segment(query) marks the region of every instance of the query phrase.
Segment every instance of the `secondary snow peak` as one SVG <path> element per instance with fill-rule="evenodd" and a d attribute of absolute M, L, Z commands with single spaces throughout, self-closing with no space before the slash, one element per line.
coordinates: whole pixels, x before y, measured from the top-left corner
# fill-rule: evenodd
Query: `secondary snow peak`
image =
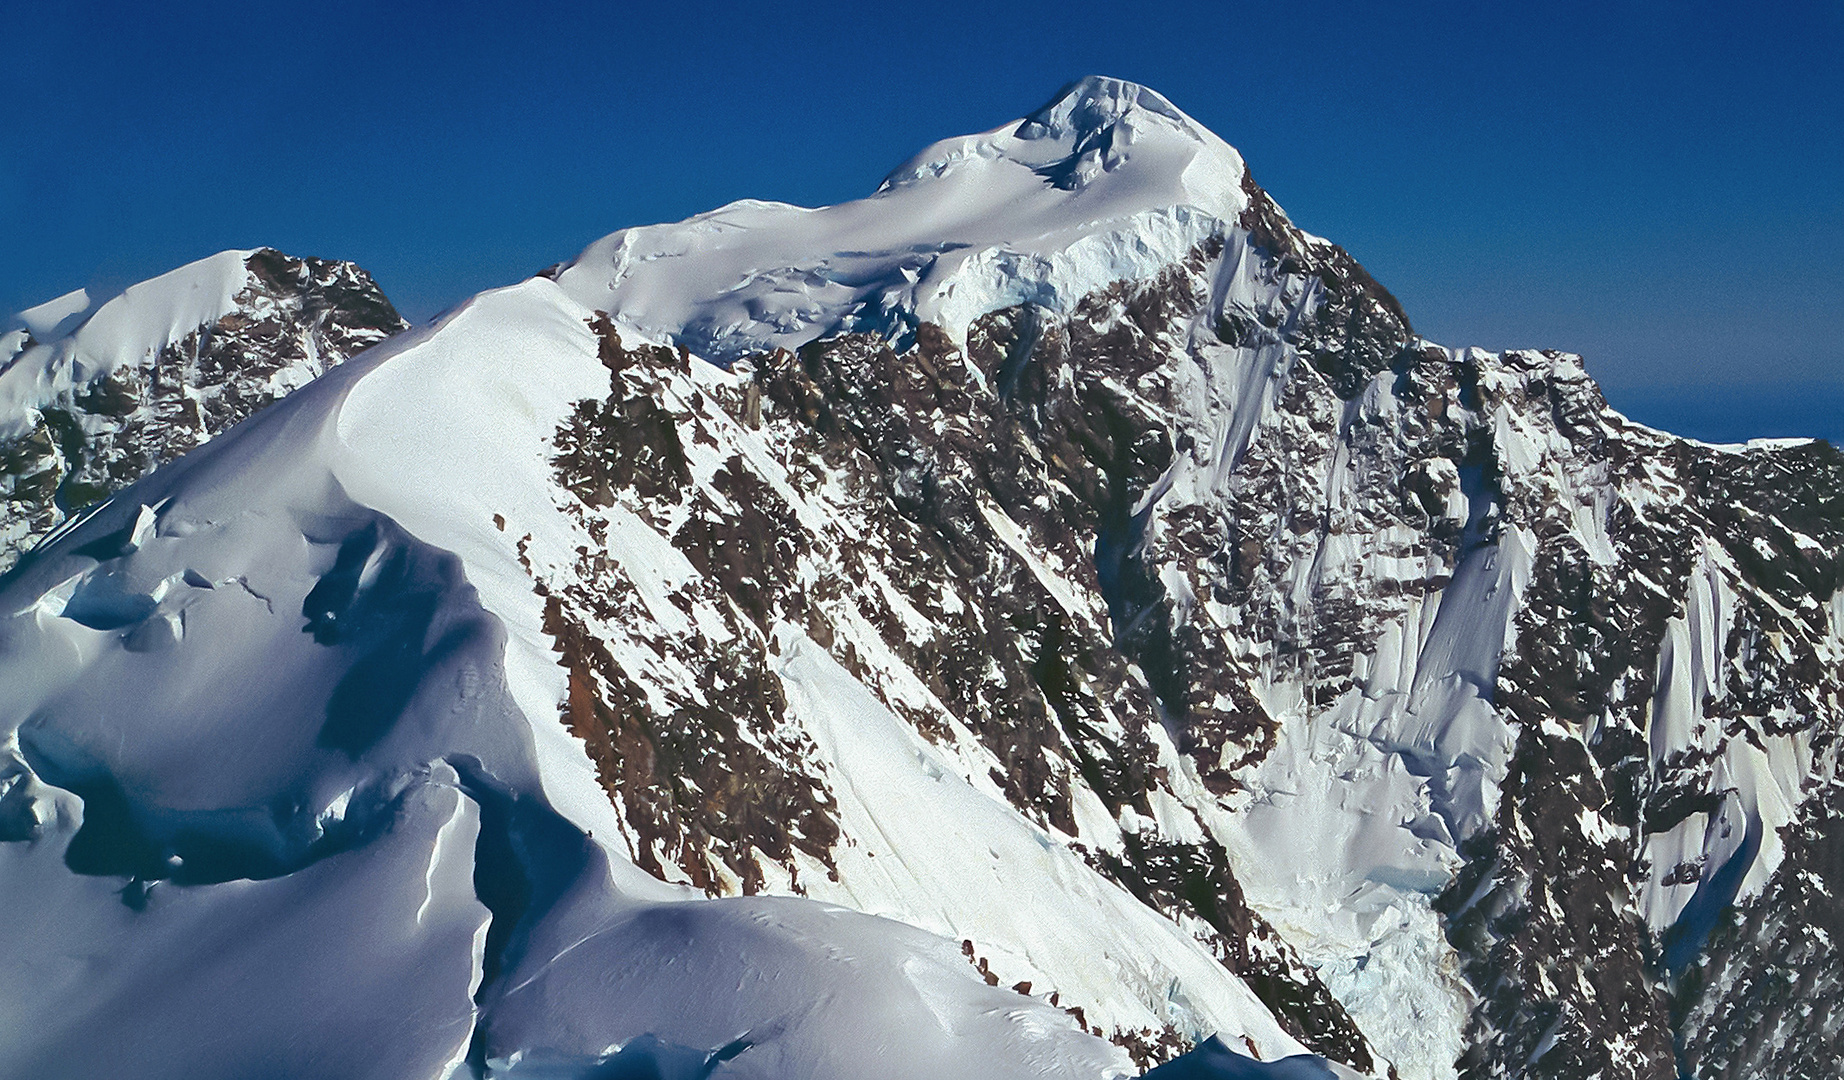
<path fill-rule="evenodd" d="M 289 256 L 270 248 L 224 251 L 100 299 L 82 288 L 18 314 L 0 339 L 0 525 L 0 569 L 66 517 L 230 426 L 406 325 L 366 272 L 350 263 Z"/>

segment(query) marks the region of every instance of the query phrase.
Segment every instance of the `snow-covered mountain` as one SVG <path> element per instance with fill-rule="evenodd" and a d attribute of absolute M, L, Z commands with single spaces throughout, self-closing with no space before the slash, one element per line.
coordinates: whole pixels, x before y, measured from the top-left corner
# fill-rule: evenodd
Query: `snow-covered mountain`
<path fill-rule="evenodd" d="M 864 200 L 819 210 L 756 202 L 610 236 L 544 276 L 478 296 L 433 325 L 392 337 L 121 492 L 0 580 L 0 729 L 12 732 L 0 803 L 0 885 L 18 916 L 1 936 L 0 1057 L 25 1075 L 604 1076 L 794 1077 L 1129 1076 L 1215 1038 L 1161 1075 L 1822 1076 L 1840 1056 L 1838 686 L 1844 654 L 1844 461 L 1823 442 L 1705 446 L 1641 427 L 1610 411 L 1576 356 L 1445 349 L 1416 337 L 1399 305 L 1339 247 L 1296 229 L 1224 143 L 1146 88 L 1091 77 L 1021 122 L 927 148 Z M 200 327 L 231 310 L 174 298 L 135 325 Z M 23 318 L 35 341 L 74 340 L 57 301 Z M 342 317 L 346 342 L 393 326 Z M 158 420 L 114 444 L 164 437 Z"/>
<path fill-rule="evenodd" d="M 0 522 L 0 570 L 66 517 L 220 432 L 353 355 L 407 326 L 367 274 L 350 263 L 295 258 L 263 249 L 223 252 L 130 288 L 100 305 L 82 288 L 22 313 L 0 332 L 0 488 L 5 517 Z"/>

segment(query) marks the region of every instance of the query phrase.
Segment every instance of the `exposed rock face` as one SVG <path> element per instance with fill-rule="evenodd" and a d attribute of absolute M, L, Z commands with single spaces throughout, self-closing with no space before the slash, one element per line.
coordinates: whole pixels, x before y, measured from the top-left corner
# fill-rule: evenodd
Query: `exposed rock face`
<path fill-rule="evenodd" d="M 1844 548 L 1844 459 L 1823 443 L 1724 451 L 1687 443 L 1621 421 L 1573 365 L 1524 373 L 1520 412 L 1550 419 L 1546 449 L 1517 439 L 1500 473 L 1505 519 L 1535 535 L 1536 557 L 1517 622 L 1517 646 L 1499 673 L 1498 702 L 1522 729 L 1490 845 L 1468 849 L 1471 865 L 1446 898 L 1455 941 L 1464 943 L 1476 985 L 1504 988 L 1476 1017 L 1469 1073 L 1523 1068 L 1537 1075 L 1674 1075 L 1673 1041 L 1695 1046 L 1764 1037 L 1786 1061 L 1835 1059 L 1837 1034 L 1812 1025 L 1792 1037 L 1762 1036 L 1744 1012 L 1684 1027 L 1669 1018 L 1673 981 L 1680 1015 L 1712 1016 L 1698 951 L 1702 937 L 1739 890 L 1811 872 L 1816 864 L 1788 857 L 1801 836 L 1804 859 L 1822 850 L 1823 790 L 1836 768 L 1839 554 Z M 1764 960 L 1719 955 L 1717 985 L 1761 979 Z M 1783 919 L 1788 887 L 1777 884 L 1749 905 L 1755 923 Z M 1567 521 L 1572 507 L 1594 506 L 1600 534 Z M 1561 956 L 1579 965 L 1580 978 L 1558 978 Z"/>
<path fill-rule="evenodd" d="M 29 364 L 47 354 L 56 355 L 39 381 L 43 391 L 16 403 L 22 415 L 0 418 L 22 432 L 0 442 L 0 490 L 5 516 L 0 522 L 0 570 L 68 517 L 217 434 L 360 351 L 407 326 L 368 274 L 353 263 L 294 257 L 263 248 L 240 258 L 206 261 L 235 263 L 230 308 L 170 340 L 118 318 L 99 342 L 88 341 L 82 324 L 42 344 L 28 336 L 14 345 L 12 363 Z"/>
<path fill-rule="evenodd" d="M 1832 1074 L 1844 1022 L 1840 1017 L 1840 991 L 1844 989 L 1844 963 L 1837 946 L 1844 937 L 1844 920 L 1838 898 L 1844 887 L 1844 799 L 1834 766 L 1829 777 L 1818 777 L 1798 820 L 1784 833 L 1786 861 L 1759 898 L 1725 914 L 1711 937 L 1707 959 L 1686 972 L 1674 1004 L 1681 1034 L 1683 1062 L 1692 1076 L 1712 1078 L 1775 1076 L 1815 1080 Z"/>
<path fill-rule="evenodd" d="M 1130 544 L 1131 510 L 1171 462 L 1171 435 L 1155 406 L 1125 390 L 1165 357 L 1138 344 L 1196 316 L 1212 252 L 1202 252 L 1152 283 L 1095 296 L 1066 321 L 1023 307 L 983 318 L 965 352 L 929 326 L 903 355 L 875 336 L 850 335 L 752 360 L 753 378 L 722 400 L 692 388 L 682 354 L 662 347 L 625 348 L 609 323 L 597 323 L 615 388 L 607 403 L 585 402 L 559 436 L 558 478 L 578 500 L 592 536 L 609 528 L 596 512 L 625 511 L 656 529 L 699 573 L 669 598 L 690 624 L 675 635 L 645 608 L 632 572 L 586 551 L 572 585 L 546 588 L 558 643 L 572 669 L 571 727 L 590 744 L 611 795 L 625 805 L 639 863 L 657 871 L 669 862 L 712 894 L 763 887 L 762 860 L 780 864 L 792 888 L 803 889 L 798 849 L 823 865 L 836 838 L 827 771 L 810 744 L 784 734 L 781 695 L 761 682 L 775 621 L 799 624 L 929 739 L 972 736 L 1005 798 L 1041 827 L 1067 837 L 1092 863 L 1144 902 L 1188 927 L 1310 1047 L 1366 1070 L 1376 1063 L 1345 1011 L 1242 897 L 1220 844 L 1180 840 L 1158 824 L 1154 801 L 1178 802 L 1150 734 L 1167 709 L 1131 659 L 1163 649 L 1158 677 L 1175 687 L 1169 616 L 1156 624 L 1164 638 L 1127 625 L 1142 616 L 1128 597 L 1147 594 L 1141 567 L 1108 571 L 1122 600 L 1104 587 L 1089 550 L 1106 529 Z M 1076 841 L 1075 788 L 1083 799 L 1144 824 L 1093 851 Z M 798 486 L 729 447 L 724 429 L 739 421 L 759 425 Z M 1109 1031 L 1149 1064 L 1186 1045 L 1167 1031 Z M 684 460 L 728 453 L 706 487 L 688 484 Z M 648 653 L 597 647 L 592 626 L 628 638 Z M 673 703 L 670 719 L 648 706 L 637 684 L 652 683 Z M 616 415 L 626 423 L 602 427 L 592 418 Z"/>

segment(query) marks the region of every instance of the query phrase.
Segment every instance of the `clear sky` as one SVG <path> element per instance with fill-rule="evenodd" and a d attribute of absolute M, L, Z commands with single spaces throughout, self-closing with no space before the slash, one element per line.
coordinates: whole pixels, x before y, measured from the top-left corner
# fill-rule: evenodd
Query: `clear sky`
<path fill-rule="evenodd" d="M 1844 3 L 1333 3 L 1329 2 L 779 3 L 143 3 L 0 3 L 0 237 L 0 310 L 13 310 L 83 285 L 118 287 L 225 248 L 263 246 L 360 262 L 412 319 L 425 319 L 477 290 L 520 279 L 624 225 L 677 219 L 744 196 L 822 205 L 868 193 L 887 170 L 927 143 L 1020 117 L 1081 74 L 1112 74 L 1149 84 L 1242 150 L 1257 178 L 1304 228 L 1342 243 L 1400 297 L 1419 331 L 1448 345 L 1556 347 L 1582 352 L 1616 404 L 1649 422 L 1709 438 L 1813 433 L 1844 444 Z"/>

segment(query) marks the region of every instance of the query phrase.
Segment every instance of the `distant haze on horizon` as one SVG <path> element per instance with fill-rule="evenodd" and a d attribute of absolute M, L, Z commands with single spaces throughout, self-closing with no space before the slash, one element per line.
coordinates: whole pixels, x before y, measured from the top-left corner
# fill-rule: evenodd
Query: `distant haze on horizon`
<path fill-rule="evenodd" d="M 1559 348 L 1582 353 L 1616 405 L 1652 425 L 1712 440 L 1801 434 L 1844 439 L 1844 3 L 1790 3 L 1759 13 L 1717 4 L 1556 4 L 1530 14 L 1466 4 L 1040 4 L 1003 10 L 956 2 L 879 8 L 858 4 L 553 7 L 403 5 L 387 10 L 342 1 L 315 5 L 197 4 L 183 12 L 117 3 L 27 4 L 0 20 L 13 47 L 0 73 L 0 119 L 13 148 L 0 165 L 0 311 L 13 311 L 85 285 L 114 289 L 223 249 L 259 246 L 359 262 L 415 322 L 484 289 L 518 280 L 623 226 L 682 218 L 745 196 L 819 206 L 869 194 L 886 171 L 934 140 L 990 128 L 1031 111 L 1071 78 L 1098 72 L 1146 83 L 1238 148 L 1255 176 L 1302 227 L 1345 246 L 1400 299 L 1419 332 L 1448 346 Z"/>

